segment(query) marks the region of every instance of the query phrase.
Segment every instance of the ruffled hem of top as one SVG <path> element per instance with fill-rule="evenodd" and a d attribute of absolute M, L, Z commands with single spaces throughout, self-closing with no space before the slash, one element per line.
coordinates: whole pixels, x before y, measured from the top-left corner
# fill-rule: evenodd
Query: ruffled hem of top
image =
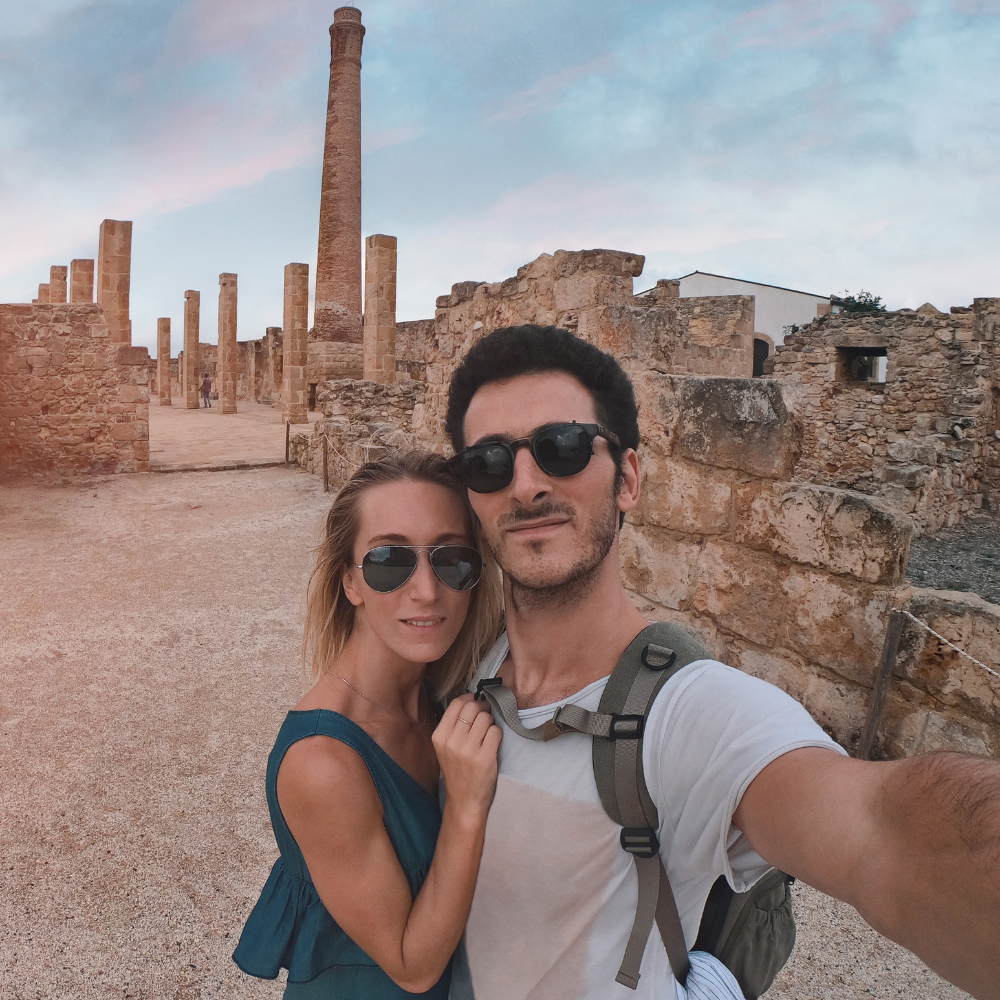
<path fill-rule="evenodd" d="M 256 904 L 247 921 L 232 957 L 241 971 L 258 978 L 274 980 L 282 967 L 288 969 L 288 982 L 309 982 L 336 965 L 379 967 L 340 927 L 328 912 L 312 882 L 294 877 L 287 870 L 282 857 L 275 864 Z M 416 872 L 407 872 L 408 882 L 421 884 L 429 865 Z"/>

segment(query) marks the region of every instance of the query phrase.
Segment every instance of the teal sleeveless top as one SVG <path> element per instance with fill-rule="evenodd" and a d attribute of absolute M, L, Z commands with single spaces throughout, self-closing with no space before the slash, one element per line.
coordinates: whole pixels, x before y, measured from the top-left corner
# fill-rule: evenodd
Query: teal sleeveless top
<path fill-rule="evenodd" d="M 331 710 L 289 711 L 270 755 L 266 775 L 266 798 L 280 855 L 246 924 L 232 958 L 242 971 L 259 978 L 275 979 L 282 967 L 289 969 L 286 996 L 297 995 L 293 985 L 321 979 L 323 995 L 333 998 L 357 998 L 361 1000 L 401 1000 L 415 996 L 399 987 L 335 922 L 320 899 L 301 852 L 285 822 L 277 801 L 276 783 L 279 767 L 288 748 L 298 740 L 315 735 L 327 735 L 352 747 L 363 758 L 382 803 L 385 826 L 414 898 L 421 888 L 433 857 L 441 821 L 439 803 L 354 722 Z M 447 1000 L 451 975 L 450 964 L 437 984 L 421 996 L 437 1000 Z"/>

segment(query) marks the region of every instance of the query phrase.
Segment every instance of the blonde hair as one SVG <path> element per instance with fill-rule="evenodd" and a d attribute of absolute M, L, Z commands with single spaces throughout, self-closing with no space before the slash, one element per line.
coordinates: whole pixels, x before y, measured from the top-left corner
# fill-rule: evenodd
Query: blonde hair
<path fill-rule="evenodd" d="M 467 513 L 474 544 L 482 556 L 484 565 L 481 581 L 472 591 L 465 621 L 452 647 L 438 660 L 429 664 L 427 674 L 432 683 L 434 697 L 442 702 L 463 691 L 481 660 L 498 636 L 503 612 L 500 571 L 481 542 L 477 521 L 468 504 L 466 491 L 442 455 L 416 450 L 363 464 L 338 493 L 327 516 L 323 540 L 309 581 L 303 655 L 314 680 L 328 672 L 342 651 L 355 625 L 355 608 L 343 590 L 344 569 L 354 564 L 354 548 L 360 528 L 362 497 L 375 486 L 402 481 L 426 482 L 449 489 L 460 498 Z"/>

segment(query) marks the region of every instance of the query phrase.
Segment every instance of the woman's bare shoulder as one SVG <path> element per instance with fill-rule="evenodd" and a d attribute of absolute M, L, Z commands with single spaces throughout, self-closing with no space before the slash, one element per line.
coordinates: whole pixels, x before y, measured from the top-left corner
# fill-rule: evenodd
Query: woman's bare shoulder
<path fill-rule="evenodd" d="M 381 803 L 367 766 L 359 753 L 343 741 L 325 735 L 314 735 L 298 740 L 287 750 L 280 766 L 277 778 L 278 793 L 283 812 L 290 813 L 336 812 L 348 817 L 353 814 L 353 822 L 357 822 L 367 812 L 380 819 L 382 812 Z"/>

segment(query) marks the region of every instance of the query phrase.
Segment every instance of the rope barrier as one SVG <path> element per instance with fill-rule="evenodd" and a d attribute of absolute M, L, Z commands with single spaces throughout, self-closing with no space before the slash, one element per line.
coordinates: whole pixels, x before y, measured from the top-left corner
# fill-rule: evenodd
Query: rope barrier
<path fill-rule="evenodd" d="M 937 632 L 926 623 L 911 613 L 903 609 L 898 609 L 902 614 L 932 634 L 935 638 L 971 661 L 995 677 L 1000 678 L 1000 672 L 983 663 L 969 654 Z"/>

